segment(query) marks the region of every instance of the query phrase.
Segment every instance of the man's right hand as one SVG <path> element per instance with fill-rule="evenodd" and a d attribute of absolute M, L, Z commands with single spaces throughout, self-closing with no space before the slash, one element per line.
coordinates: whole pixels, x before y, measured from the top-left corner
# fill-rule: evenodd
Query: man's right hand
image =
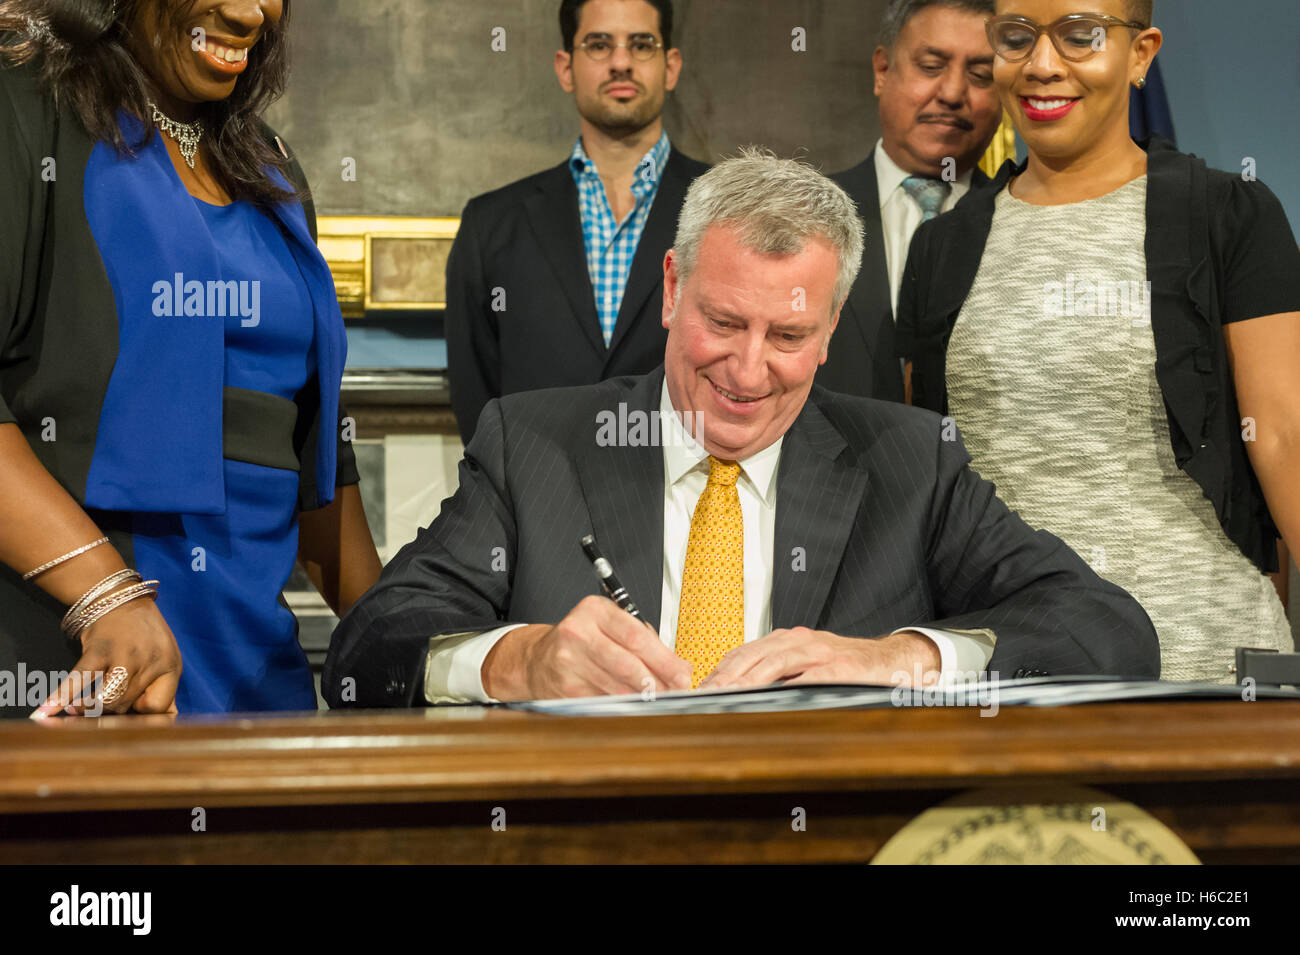
<path fill-rule="evenodd" d="M 692 666 L 665 646 L 653 628 L 624 611 L 606 597 L 590 596 L 583 599 L 564 619 L 554 626 L 544 624 L 523 626 L 504 635 L 486 656 L 481 670 L 484 690 L 492 698 L 504 701 L 624 694 L 690 689 Z"/>

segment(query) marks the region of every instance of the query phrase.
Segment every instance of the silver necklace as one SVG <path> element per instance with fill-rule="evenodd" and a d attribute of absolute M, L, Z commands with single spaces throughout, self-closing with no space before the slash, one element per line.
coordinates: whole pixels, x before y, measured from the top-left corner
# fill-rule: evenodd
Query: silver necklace
<path fill-rule="evenodd" d="M 194 158 L 203 133 L 202 123 L 198 120 L 188 124 L 177 121 L 165 115 L 153 102 L 149 101 L 153 122 L 166 134 L 172 137 L 177 143 L 181 154 L 190 168 L 194 168 Z"/>

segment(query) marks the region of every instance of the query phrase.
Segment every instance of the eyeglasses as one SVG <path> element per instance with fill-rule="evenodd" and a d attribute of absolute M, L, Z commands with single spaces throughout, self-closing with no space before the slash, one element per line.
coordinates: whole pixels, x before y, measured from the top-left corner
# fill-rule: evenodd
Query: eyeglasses
<path fill-rule="evenodd" d="M 1075 62 L 1087 59 L 1104 49 L 1108 29 L 1115 27 L 1125 27 L 1137 30 L 1147 29 L 1144 24 L 1099 14 L 1068 14 L 1043 27 L 1028 18 L 1015 15 L 1001 15 L 986 21 L 986 31 L 990 44 L 997 55 L 1007 62 L 1019 62 L 1027 59 L 1036 47 L 1040 36 L 1047 32 L 1053 45 L 1062 58 Z"/>
<path fill-rule="evenodd" d="M 614 43 L 611 37 L 604 35 L 590 35 L 577 44 L 592 60 L 601 61 L 609 59 L 616 47 L 625 47 L 635 60 L 646 61 L 654 57 L 663 46 L 662 41 L 648 34 L 631 36 L 626 43 Z"/>

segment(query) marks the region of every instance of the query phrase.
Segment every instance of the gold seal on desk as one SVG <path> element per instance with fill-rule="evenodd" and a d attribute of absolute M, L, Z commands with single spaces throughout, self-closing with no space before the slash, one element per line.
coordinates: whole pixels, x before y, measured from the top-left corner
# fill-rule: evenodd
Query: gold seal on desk
<path fill-rule="evenodd" d="M 1009 789 L 985 789 L 965 793 L 929 809 L 898 831 L 872 860 L 871 864 L 1058 865 L 1124 865 L 1201 864 L 1179 837 L 1157 819 L 1137 807 L 1098 790 L 1082 787 L 1055 787 L 1027 790 L 1021 787 Z"/>

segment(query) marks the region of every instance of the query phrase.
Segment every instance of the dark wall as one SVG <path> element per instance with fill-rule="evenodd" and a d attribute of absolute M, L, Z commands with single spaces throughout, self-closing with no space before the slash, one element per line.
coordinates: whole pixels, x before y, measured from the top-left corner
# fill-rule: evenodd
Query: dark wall
<path fill-rule="evenodd" d="M 557 86 L 551 62 L 559 43 L 556 0 L 298 0 L 292 30 L 294 69 L 289 92 L 268 117 L 299 155 L 323 214 L 457 215 L 469 197 L 562 161 L 579 131 L 572 99 Z M 714 160 L 745 143 L 762 143 L 785 155 L 800 153 L 830 173 L 859 162 L 879 136 L 869 62 L 884 0 L 677 0 L 674 43 L 683 51 L 683 78 L 665 110 L 665 123 L 675 146 L 698 158 Z M 791 51 L 792 30 L 805 30 L 807 52 Z M 505 29 L 506 51 L 492 51 L 492 30 Z M 343 161 L 356 161 L 356 182 L 343 181 Z"/>

